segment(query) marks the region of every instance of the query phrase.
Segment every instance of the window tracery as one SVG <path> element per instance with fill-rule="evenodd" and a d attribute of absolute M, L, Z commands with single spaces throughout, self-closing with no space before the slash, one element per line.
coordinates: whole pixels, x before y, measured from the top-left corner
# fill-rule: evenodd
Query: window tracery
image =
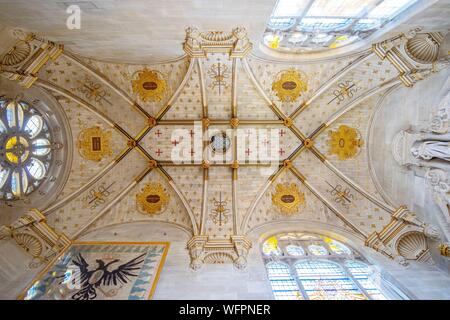
<path fill-rule="evenodd" d="M 268 238 L 262 245 L 263 254 L 269 279 L 275 299 L 280 300 L 366 300 L 370 299 L 377 300 L 383 300 L 388 298 L 380 289 L 372 269 L 357 252 L 340 242 L 328 237 L 313 234 L 295 233 L 286 233 Z"/>
<path fill-rule="evenodd" d="M 19 98 L 13 99 L 0 98 L 0 105 L 0 198 L 7 200 L 14 200 L 29 194 L 38 188 L 43 181 L 50 167 L 52 158 L 52 139 L 49 128 L 42 115 L 32 106 Z"/>
<path fill-rule="evenodd" d="M 279 0 L 276 5 L 266 26 L 266 30 L 263 36 L 263 44 L 273 49 L 298 53 L 328 50 L 344 46 L 366 38 L 394 19 L 418 1 L 416 0 L 343 0 L 339 1 L 317 0 Z"/>

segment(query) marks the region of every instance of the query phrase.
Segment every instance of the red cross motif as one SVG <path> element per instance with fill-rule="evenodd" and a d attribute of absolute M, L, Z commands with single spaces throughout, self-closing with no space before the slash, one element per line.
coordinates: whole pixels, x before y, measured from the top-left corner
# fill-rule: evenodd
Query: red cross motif
<path fill-rule="evenodd" d="M 159 157 L 163 152 L 158 148 L 156 152 L 155 152 L 158 156 Z"/>
<path fill-rule="evenodd" d="M 251 152 L 251 151 L 248 147 L 247 150 L 245 152 L 247 156 L 249 156 Z"/>
<path fill-rule="evenodd" d="M 159 128 L 155 133 L 155 135 L 157 135 L 159 139 L 160 135 L 162 135 L 162 132 L 160 132 Z"/>
<path fill-rule="evenodd" d="M 279 151 L 279 152 L 281 156 L 283 156 L 285 152 L 281 147 Z"/>
<path fill-rule="evenodd" d="M 191 147 L 191 149 L 190 153 L 192 157 L 195 153 L 195 152 Z"/>
<path fill-rule="evenodd" d="M 263 144 L 266 145 L 270 144 L 270 140 L 264 139 Z"/>
<path fill-rule="evenodd" d="M 178 143 L 179 145 L 179 141 L 175 140 L 171 141 L 172 145 L 177 146 Z"/>
<path fill-rule="evenodd" d="M 189 135 L 190 133 L 191 139 L 194 135 L 194 132 L 191 128 Z"/>
<path fill-rule="evenodd" d="M 284 135 L 285 133 L 286 135 L 286 133 L 282 128 L 279 132 L 279 134 L 282 138 Z"/>

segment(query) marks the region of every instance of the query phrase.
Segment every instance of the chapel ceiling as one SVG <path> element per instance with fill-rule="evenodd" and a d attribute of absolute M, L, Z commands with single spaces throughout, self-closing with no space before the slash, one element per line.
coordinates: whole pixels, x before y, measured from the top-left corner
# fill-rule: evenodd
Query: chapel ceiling
<path fill-rule="evenodd" d="M 111 225 L 136 221 L 156 221 L 175 224 L 193 235 L 188 244 L 192 268 L 196 269 L 206 262 L 218 263 L 233 262 L 238 269 L 246 266 L 246 254 L 252 245 L 246 235 L 259 226 L 279 221 L 316 221 L 351 232 L 366 245 L 405 264 L 407 259 L 425 261 L 431 260 L 427 247 L 420 248 L 417 256 L 402 256 L 396 244 L 401 237 L 414 233 L 418 237 L 436 238 L 436 231 L 400 204 L 387 203 L 379 194 L 370 176 L 366 142 L 370 117 L 376 106 L 376 99 L 388 89 L 398 86 L 410 87 L 448 65 L 448 60 L 417 61 L 415 51 L 406 53 L 407 44 L 420 30 L 398 35 L 353 56 L 333 61 L 304 64 L 291 64 L 271 62 L 251 56 L 252 44 L 244 28 L 236 28 L 231 31 L 204 32 L 196 28 L 187 28 L 183 47 L 187 56 L 164 64 L 130 64 L 110 63 L 84 58 L 38 36 L 28 35 L 21 40 L 40 49 L 25 56 L 19 55 L 15 64 L 2 66 L 2 75 L 27 87 L 38 87 L 51 93 L 66 113 L 73 138 L 73 163 L 64 189 L 50 206 L 36 209 L 54 230 L 74 240 L 92 230 Z M 437 47 L 443 40 L 443 34 L 426 34 Z"/>
<path fill-rule="evenodd" d="M 194 24 L 201 30 L 229 30 L 237 25 L 244 26 L 249 32 L 248 36 L 254 44 L 253 53 L 259 56 L 263 55 L 259 50 L 259 45 L 268 20 L 277 0 L 248 0 L 244 1 L 234 0 L 221 1 L 199 0 L 194 1 L 184 0 L 147 1 L 135 0 L 119 1 L 111 0 L 71 1 L 50 0 L 38 1 L 39 5 L 30 5 L 30 0 L 2 0 L 1 4 L 0 17 L 0 26 L 19 27 L 44 35 L 56 42 L 64 44 L 66 48 L 84 57 L 91 57 L 105 61 L 137 63 L 153 63 L 175 59 L 184 54 L 180 45 L 183 41 L 185 27 Z M 450 28 L 448 17 L 448 6 L 450 0 L 422 0 L 421 6 L 425 9 L 403 18 L 399 25 L 389 32 L 389 36 L 420 26 L 427 30 L 438 30 Z M 65 19 L 70 15 L 65 12 L 71 4 L 79 6 L 82 11 L 82 25 L 80 30 L 68 30 L 65 25 Z M 215 18 L 220 12 L 220 19 Z"/>

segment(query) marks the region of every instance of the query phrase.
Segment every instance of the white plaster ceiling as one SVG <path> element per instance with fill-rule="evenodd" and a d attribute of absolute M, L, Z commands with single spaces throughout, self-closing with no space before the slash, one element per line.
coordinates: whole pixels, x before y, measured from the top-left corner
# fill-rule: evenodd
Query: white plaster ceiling
<path fill-rule="evenodd" d="M 62 0 L 0 0 L 0 26 L 19 27 L 44 35 L 54 41 L 65 44 L 68 49 L 83 56 L 118 62 L 150 63 L 173 59 L 183 55 L 182 46 L 186 27 L 194 25 L 201 30 L 230 30 L 234 27 L 240 25 L 247 28 L 249 36 L 255 47 L 254 53 L 263 56 L 257 49 L 266 22 L 277 0 L 167 0 L 163 1 L 147 0 L 82 0 L 78 1 Z M 450 0 L 440 0 L 423 11 L 408 17 L 392 30 L 389 35 L 420 26 L 428 30 L 450 28 Z M 77 5 L 82 9 L 80 30 L 69 30 L 66 26 L 67 15 L 66 8 L 73 4 Z"/>
<path fill-rule="evenodd" d="M 38 0 L 0 0 L 0 22 L 7 26 L 25 28 L 46 36 L 50 39 L 65 44 L 67 48 L 83 56 L 106 60 L 134 62 L 152 62 L 172 59 L 183 55 L 182 46 L 186 27 L 194 25 L 201 30 L 230 30 L 237 26 L 245 26 L 253 43 L 257 43 L 265 27 L 265 23 L 270 15 L 276 0 L 168 0 L 161 1 L 149 0 L 92 0 L 88 1 Z M 72 4 L 77 4 L 81 9 L 81 30 L 70 30 L 66 27 L 67 7 Z"/>

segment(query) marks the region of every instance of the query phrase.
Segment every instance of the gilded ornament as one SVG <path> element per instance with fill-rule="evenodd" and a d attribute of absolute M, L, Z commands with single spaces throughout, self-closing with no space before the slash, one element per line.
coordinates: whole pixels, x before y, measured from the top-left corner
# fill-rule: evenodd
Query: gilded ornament
<path fill-rule="evenodd" d="M 330 139 L 328 141 L 329 149 L 329 153 L 333 155 L 333 154 L 338 156 L 339 160 L 347 160 L 356 157 L 361 147 L 363 146 L 364 142 L 360 137 L 359 133 L 356 129 L 349 127 L 345 125 L 341 125 L 337 131 L 329 131 L 329 135 Z"/>
<path fill-rule="evenodd" d="M 165 209 L 169 201 L 170 197 L 165 191 L 163 186 L 158 183 L 148 183 L 136 196 L 137 203 L 141 210 L 145 213 L 151 215 L 161 214 Z"/>
<path fill-rule="evenodd" d="M 304 193 L 300 192 L 296 184 L 278 184 L 275 189 L 275 193 L 272 194 L 272 203 L 279 209 L 281 213 L 287 215 L 291 215 L 298 212 L 299 206 L 305 204 L 305 197 Z"/>
<path fill-rule="evenodd" d="M 94 127 L 88 128 L 81 131 L 78 140 L 77 147 L 82 157 L 88 160 L 96 161 L 100 161 L 104 158 L 108 156 L 112 155 L 111 142 L 111 132 L 102 130 L 100 127 L 96 126 Z"/>
<path fill-rule="evenodd" d="M 213 203 L 214 207 L 211 212 L 210 217 L 215 224 L 221 226 L 225 224 L 229 221 L 230 215 L 230 209 L 227 208 L 228 204 L 228 200 L 222 200 L 222 194 L 220 191 L 219 196 L 219 200 L 213 199 Z"/>
<path fill-rule="evenodd" d="M 218 93 L 219 95 L 223 92 L 222 88 L 224 89 L 228 89 L 229 85 L 227 81 L 230 77 L 230 72 L 227 65 L 224 64 L 219 61 L 217 64 L 213 64 L 208 70 L 207 73 L 209 77 L 212 81 L 209 87 L 213 90 L 217 87 L 218 89 Z"/>
<path fill-rule="evenodd" d="M 278 97 L 280 101 L 285 102 L 292 102 L 298 99 L 300 95 L 308 90 L 307 79 L 306 75 L 302 72 L 294 69 L 290 69 L 280 73 L 277 77 L 277 81 L 273 82 L 272 89 Z"/>
<path fill-rule="evenodd" d="M 165 94 L 167 87 L 166 81 L 161 73 L 155 70 L 150 70 L 145 68 L 141 71 L 137 72 L 138 76 L 136 80 L 132 80 L 132 88 L 134 93 L 138 95 L 140 99 L 144 102 L 153 101 L 161 101 Z"/>

